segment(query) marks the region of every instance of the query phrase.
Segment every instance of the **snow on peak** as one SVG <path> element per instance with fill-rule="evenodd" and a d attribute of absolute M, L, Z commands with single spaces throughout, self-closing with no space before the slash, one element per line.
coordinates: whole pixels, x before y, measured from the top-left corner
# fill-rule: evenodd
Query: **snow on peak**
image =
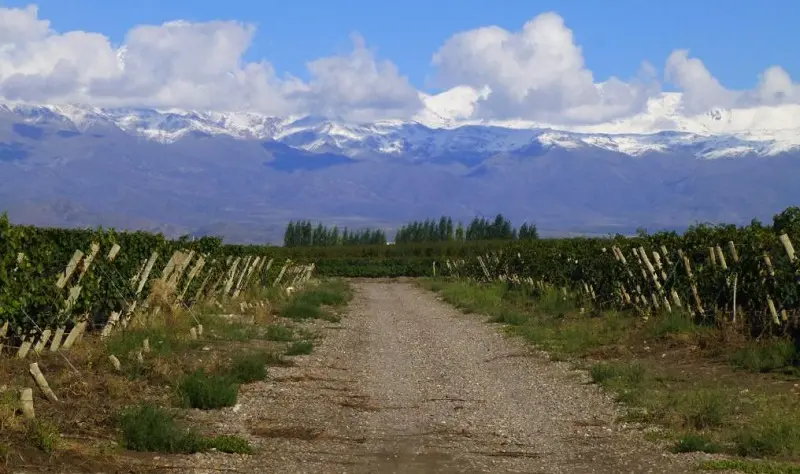
<path fill-rule="evenodd" d="M 489 121 L 471 119 L 480 100 L 488 95 L 489 89 L 479 91 L 467 86 L 459 86 L 436 95 L 420 95 L 426 107 L 410 121 L 388 120 L 359 124 L 324 117 L 304 116 L 275 117 L 251 112 L 225 112 L 123 108 L 108 109 L 77 105 L 33 105 L 15 102 L 0 103 L 0 111 L 10 112 L 27 122 L 57 122 L 81 131 L 96 125 L 113 127 L 163 143 L 171 143 L 194 132 L 212 135 L 226 135 L 242 139 L 273 140 L 309 151 L 334 151 L 351 156 L 376 153 L 390 155 L 411 154 L 418 157 L 440 153 L 458 153 L 467 152 L 500 153 L 527 149 L 535 144 L 565 148 L 593 147 L 638 156 L 653 152 L 683 151 L 705 158 L 732 157 L 746 155 L 768 156 L 800 148 L 800 105 L 792 105 L 714 110 L 698 115 L 685 115 L 681 108 L 681 93 L 664 93 L 650 99 L 644 111 L 635 116 L 592 125 L 560 125 L 521 120 Z M 120 60 L 124 63 L 124 51 L 120 50 Z"/>

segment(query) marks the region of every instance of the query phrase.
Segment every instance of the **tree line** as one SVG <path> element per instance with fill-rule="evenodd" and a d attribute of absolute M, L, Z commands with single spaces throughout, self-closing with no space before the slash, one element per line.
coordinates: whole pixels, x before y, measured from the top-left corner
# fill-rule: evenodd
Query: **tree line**
<path fill-rule="evenodd" d="M 466 227 L 460 222 L 455 225 L 452 218 L 444 216 L 438 219 L 429 219 L 422 221 L 413 221 L 397 229 L 394 242 L 398 244 L 409 243 L 452 242 L 498 240 L 533 240 L 539 238 L 536 225 L 524 223 L 517 229 L 503 214 L 499 214 L 493 219 L 475 217 Z M 284 235 L 284 247 L 313 246 L 359 245 L 379 245 L 387 243 L 386 233 L 379 229 L 344 230 L 340 232 L 337 226 L 327 227 L 320 223 L 315 226 L 309 221 L 290 221 Z"/>
<path fill-rule="evenodd" d="M 359 245 L 380 245 L 388 243 L 385 232 L 379 229 L 369 229 L 351 230 L 345 227 L 341 232 L 337 225 L 330 228 L 319 223 L 315 227 L 311 221 L 289 221 L 284 234 L 284 247 L 314 246 Z"/>

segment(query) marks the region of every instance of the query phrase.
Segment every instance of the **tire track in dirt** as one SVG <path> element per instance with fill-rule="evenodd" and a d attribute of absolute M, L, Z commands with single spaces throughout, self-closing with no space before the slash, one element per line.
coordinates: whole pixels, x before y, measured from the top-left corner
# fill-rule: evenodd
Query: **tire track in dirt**
<path fill-rule="evenodd" d="M 504 337 L 475 315 L 463 315 L 430 294 L 407 283 L 355 281 L 357 295 L 341 325 L 326 324 L 324 338 L 313 355 L 298 357 L 294 367 L 273 368 L 271 380 L 243 387 L 240 407 L 209 414 L 208 423 L 213 423 L 219 431 L 247 437 L 259 450 L 255 456 L 242 456 L 211 453 L 159 459 L 173 468 L 184 465 L 188 472 L 218 472 L 223 468 L 241 472 L 376 473 L 536 472 L 547 473 L 677 473 L 693 471 L 697 455 L 673 455 L 644 440 L 643 434 L 615 421 L 618 414 L 609 398 L 587 382 L 587 376 L 561 363 L 551 363 L 530 353 L 520 342 Z"/>

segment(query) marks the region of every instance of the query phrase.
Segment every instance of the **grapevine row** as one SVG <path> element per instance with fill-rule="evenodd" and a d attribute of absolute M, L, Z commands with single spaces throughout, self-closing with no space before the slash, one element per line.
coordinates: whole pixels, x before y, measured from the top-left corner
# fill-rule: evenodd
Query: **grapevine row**
<path fill-rule="evenodd" d="M 754 223 L 749 226 L 696 226 L 682 235 L 667 232 L 630 238 L 581 238 L 514 243 L 474 258 L 442 260 L 442 271 L 456 277 L 484 280 L 504 279 L 541 287 L 547 286 L 582 295 L 599 307 L 634 310 L 645 315 L 663 311 L 685 310 L 699 322 L 746 321 L 755 335 L 769 331 L 794 329 L 800 309 L 800 263 L 790 234 Z"/>
<path fill-rule="evenodd" d="M 210 296 L 237 296 L 248 288 L 257 286 L 298 283 L 308 278 L 314 265 L 297 265 L 288 260 L 283 261 L 268 247 L 223 245 L 220 239 L 212 238 L 169 240 L 160 235 L 143 232 L 118 232 L 111 230 L 46 229 L 11 225 L 3 215 L 0 219 L 0 350 L 5 346 L 13 348 L 23 357 L 32 347 L 37 353 L 49 345 L 51 350 L 70 345 L 87 330 L 98 330 L 107 335 L 116 328 L 127 326 L 137 314 L 147 310 L 150 293 L 159 285 L 172 304 L 189 306 Z"/>

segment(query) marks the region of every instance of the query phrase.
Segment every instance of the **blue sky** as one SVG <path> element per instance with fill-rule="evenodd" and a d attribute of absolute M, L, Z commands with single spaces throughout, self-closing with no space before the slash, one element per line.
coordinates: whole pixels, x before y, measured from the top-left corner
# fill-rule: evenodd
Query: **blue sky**
<path fill-rule="evenodd" d="M 760 72 L 772 65 L 781 65 L 792 77 L 800 77 L 800 57 L 795 49 L 800 42 L 800 2 L 787 0 L 763 2 L 736 0 L 609 1 L 460 0 L 406 0 L 402 2 L 355 0 L 326 1 L 318 0 L 275 1 L 227 0 L 38 0 L 39 17 L 50 20 L 56 31 L 83 30 L 104 33 L 116 43 L 122 42 L 126 31 L 139 24 L 156 24 L 175 19 L 202 21 L 225 19 L 254 23 L 258 28 L 253 44 L 244 58 L 248 60 L 268 59 L 279 73 L 288 72 L 306 79 L 305 63 L 312 59 L 347 52 L 351 47 L 350 32 L 359 32 L 371 48 L 377 48 L 378 57 L 392 60 L 415 87 L 424 88 L 431 73 L 430 57 L 453 33 L 493 24 L 515 32 L 528 20 L 545 11 L 554 11 L 562 16 L 581 47 L 586 64 L 599 81 L 614 75 L 624 79 L 633 76 L 643 60 L 650 61 L 661 74 L 665 60 L 675 48 L 688 48 L 726 88 L 741 89 L 753 87 Z M 29 1 L 2 1 L 3 6 L 26 6 Z"/>

